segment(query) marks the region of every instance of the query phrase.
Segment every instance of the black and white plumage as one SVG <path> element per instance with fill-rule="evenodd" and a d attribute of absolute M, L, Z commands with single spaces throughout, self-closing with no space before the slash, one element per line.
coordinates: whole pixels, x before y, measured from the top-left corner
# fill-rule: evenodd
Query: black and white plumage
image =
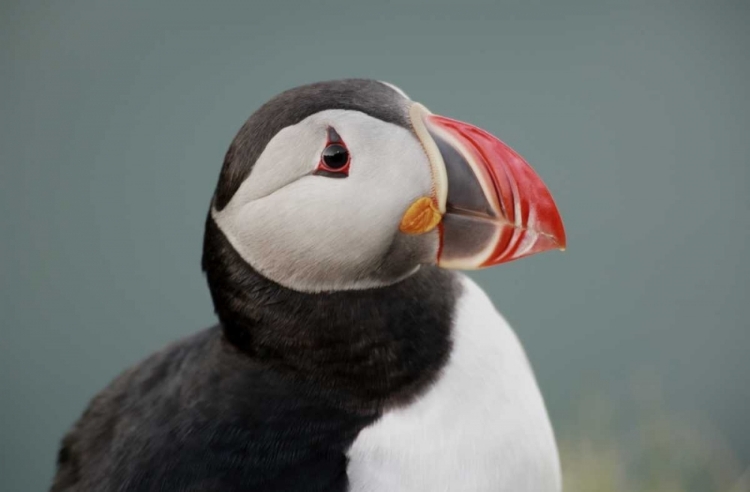
<path fill-rule="evenodd" d="M 518 339 L 484 293 L 468 277 L 440 267 L 484 267 L 564 244 L 564 232 L 550 195 L 521 159 L 468 125 L 434 116 L 389 83 L 355 79 L 314 84 L 286 91 L 259 109 L 242 128 L 228 150 L 206 224 L 203 266 L 220 323 L 160 351 L 121 375 L 97 396 L 63 441 L 52 492 L 119 491 L 515 491 L 560 491 L 560 474 L 554 435 L 532 372 Z M 332 144 L 331 137 L 348 151 L 348 175 L 320 166 L 322 152 Z M 480 156 L 495 148 L 509 164 Z M 500 182 L 494 173 L 503 166 L 510 179 Z"/>

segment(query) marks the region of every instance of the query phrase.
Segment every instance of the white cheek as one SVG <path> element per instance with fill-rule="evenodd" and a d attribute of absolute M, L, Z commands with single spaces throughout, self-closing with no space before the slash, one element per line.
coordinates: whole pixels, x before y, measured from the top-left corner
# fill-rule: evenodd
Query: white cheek
<path fill-rule="evenodd" d="M 375 215 L 378 210 L 367 209 L 368 202 L 359 202 L 347 193 L 333 193 L 327 197 L 318 192 L 319 184 L 315 181 L 327 179 L 318 177 L 306 177 L 264 198 L 248 203 L 236 218 L 243 222 L 234 228 L 234 246 L 244 259 L 266 276 L 286 286 L 305 291 L 342 288 L 368 268 L 367 259 L 373 252 L 386 248 L 388 240 L 368 233 L 370 225 L 360 218 Z"/>
<path fill-rule="evenodd" d="M 283 129 L 269 142 L 258 159 L 251 173 L 252 178 L 244 181 L 232 200 L 234 202 L 244 203 L 261 198 L 281 188 L 313 170 L 317 164 L 319 156 L 325 144 L 325 127 L 318 125 L 295 125 Z"/>
<path fill-rule="evenodd" d="M 328 111 L 318 114 L 312 123 L 314 139 L 308 139 L 305 132 L 291 131 L 287 134 L 305 143 L 307 151 L 300 152 L 301 143 L 270 144 L 258 163 L 263 166 L 253 170 L 224 210 L 213 213 L 214 218 L 236 251 L 253 267 L 268 278 L 295 290 L 314 291 L 371 288 L 389 283 L 374 274 L 392 245 L 403 213 L 415 199 L 430 193 L 432 181 L 429 163 L 417 140 L 408 130 L 356 112 L 342 111 Z M 318 160 L 327 125 L 333 126 L 342 137 L 350 151 L 352 161 L 349 176 L 340 179 L 310 175 Z M 276 188 L 253 182 L 262 179 L 282 185 Z M 295 157 L 279 150 L 291 147 L 299 152 Z M 272 156 L 277 160 L 272 163 L 266 156 Z M 289 167 L 297 173 L 287 174 Z"/>

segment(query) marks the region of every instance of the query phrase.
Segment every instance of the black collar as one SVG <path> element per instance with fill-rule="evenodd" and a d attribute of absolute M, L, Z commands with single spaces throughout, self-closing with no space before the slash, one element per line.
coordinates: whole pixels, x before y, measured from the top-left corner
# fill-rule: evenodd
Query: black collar
<path fill-rule="evenodd" d="M 209 214 L 204 241 L 203 266 L 217 313 L 227 340 L 248 356 L 314 391 L 332 397 L 337 405 L 368 410 L 406 401 L 423 391 L 435 378 L 445 363 L 451 348 L 451 325 L 460 286 L 452 273 L 433 267 L 423 267 L 412 276 L 392 286 L 363 290 L 311 294 L 288 289 L 262 276 L 242 259 L 231 246 Z"/>

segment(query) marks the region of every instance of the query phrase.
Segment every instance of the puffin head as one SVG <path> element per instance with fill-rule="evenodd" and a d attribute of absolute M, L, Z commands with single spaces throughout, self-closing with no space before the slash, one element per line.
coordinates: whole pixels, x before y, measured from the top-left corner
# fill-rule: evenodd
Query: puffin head
<path fill-rule="evenodd" d="M 426 265 L 460 269 L 483 268 L 551 249 L 565 249 L 565 236 L 562 221 L 548 189 L 523 158 L 494 136 L 474 126 L 433 114 L 393 85 L 373 80 L 351 79 L 317 83 L 288 90 L 268 101 L 247 120 L 228 149 L 211 206 L 207 236 L 220 234 L 243 261 L 268 280 L 294 291 L 309 293 L 370 289 L 399 283 Z M 204 268 L 211 269 L 212 260 L 204 254 Z"/>

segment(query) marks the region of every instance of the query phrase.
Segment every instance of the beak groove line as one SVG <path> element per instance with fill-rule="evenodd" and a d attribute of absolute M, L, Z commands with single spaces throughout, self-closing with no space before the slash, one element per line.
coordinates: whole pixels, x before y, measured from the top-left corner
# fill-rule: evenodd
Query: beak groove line
<path fill-rule="evenodd" d="M 448 181 L 446 169 L 441 153 L 436 143 L 430 135 L 425 123 L 425 117 L 432 114 L 426 107 L 419 103 L 414 102 L 409 109 L 409 114 L 412 126 L 427 155 L 431 168 L 433 180 L 433 186 L 432 193 L 437 209 L 441 214 L 445 214 L 447 201 L 448 187 Z"/>

